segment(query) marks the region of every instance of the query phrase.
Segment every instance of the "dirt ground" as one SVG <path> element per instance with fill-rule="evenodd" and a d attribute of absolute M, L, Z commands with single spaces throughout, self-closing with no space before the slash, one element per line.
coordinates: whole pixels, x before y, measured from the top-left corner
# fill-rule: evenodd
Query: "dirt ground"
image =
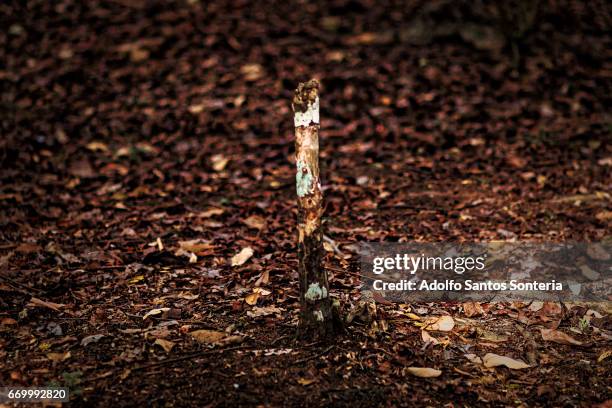
<path fill-rule="evenodd" d="M 299 1 L 295 2 L 117 1 L 17 1 L 0 4 L 0 342 L 0 385 L 71 387 L 71 406 L 612 406 L 610 304 L 392 304 L 376 297 L 377 323 L 356 319 L 332 342 L 303 342 L 295 339 L 298 311 L 295 174 L 291 96 L 298 82 L 314 77 L 321 80 L 321 169 L 325 199 L 326 262 L 332 295 L 340 300 L 345 314 L 361 305 L 360 270 L 354 244 L 361 241 L 473 241 L 477 240 L 610 241 L 612 152 L 611 139 L 612 74 L 610 8 L 605 2 L 541 2 L 536 21 L 523 31 L 525 16 L 461 2 Z M 477 361 L 490 352 L 522 361 L 528 368 L 488 367 Z M 444 315 L 452 315 L 452 330 L 427 332 L 435 341 L 423 337 L 423 323 Z M 420 378 L 406 367 L 441 369 L 438 377 Z M 552 329 L 569 336 L 545 341 L 541 329 Z M 248 247 L 253 256 L 233 263 L 231 258 Z M 521 1 L 508 3 L 511 11 L 520 10 Z"/>

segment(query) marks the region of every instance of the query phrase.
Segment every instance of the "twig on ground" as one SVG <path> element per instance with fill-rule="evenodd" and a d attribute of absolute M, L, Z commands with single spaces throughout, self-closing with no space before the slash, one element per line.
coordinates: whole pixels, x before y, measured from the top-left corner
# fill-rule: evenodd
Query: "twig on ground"
<path fill-rule="evenodd" d="M 326 354 L 330 351 L 335 347 L 335 345 L 331 345 L 321 352 L 307 357 L 302 359 L 295 360 L 292 364 L 295 365 L 295 364 L 299 364 L 315 359 L 321 357 Z"/>

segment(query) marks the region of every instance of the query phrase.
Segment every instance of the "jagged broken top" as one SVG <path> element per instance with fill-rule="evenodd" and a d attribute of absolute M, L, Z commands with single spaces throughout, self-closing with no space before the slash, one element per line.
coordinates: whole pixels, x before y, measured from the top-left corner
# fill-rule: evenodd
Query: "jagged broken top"
<path fill-rule="evenodd" d="M 315 102 L 318 96 L 319 84 L 318 80 L 314 79 L 299 84 L 295 92 L 293 100 L 292 105 L 294 112 L 306 112 Z"/>

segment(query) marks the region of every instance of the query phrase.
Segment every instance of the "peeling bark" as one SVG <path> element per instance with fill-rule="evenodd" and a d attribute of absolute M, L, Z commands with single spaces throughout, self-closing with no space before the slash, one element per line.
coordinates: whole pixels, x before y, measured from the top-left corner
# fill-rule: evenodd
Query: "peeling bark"
<path fill-rule="evenodd" d="M 333 312 L 326 272 L 321 266 L 322 244 L 321 218 L 323 210 L 323 200 L 319 175 L 319 101 L 318 92 L 319 84 L 315 79 L 301 84 L 296 89 L 293 103 L 295 132 L 296 138 L 296 188 L 298 199 L 298 249 L 301 311 L 300 330 L 303 335 L 313 335 L 317 337 L 325 337 L 333 334 L 338 327 L 337 315 Z"/>

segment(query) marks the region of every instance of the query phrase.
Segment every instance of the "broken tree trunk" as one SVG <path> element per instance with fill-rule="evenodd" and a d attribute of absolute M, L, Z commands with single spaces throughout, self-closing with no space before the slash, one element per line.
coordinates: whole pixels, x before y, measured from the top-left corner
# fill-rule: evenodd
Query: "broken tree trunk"
<path fill-rule="evenodd" d="M 337 326 L 337 320 L 333 311 L 326 272 L 321 266 L 322 246 L 322 237 L 321 218 L 323 210 L 323 200 L 319 175 L 319 101 L 318 92 L 319 84 L 316 80 L 300 83 L 295 92 L 293 103 L 296 144 L 296 162 L 297 166 L 296 185 L 298 200 L 298 249 L 301 311 L 300 332 L 305 336 L 325 337 L 334 333 Z"/>

